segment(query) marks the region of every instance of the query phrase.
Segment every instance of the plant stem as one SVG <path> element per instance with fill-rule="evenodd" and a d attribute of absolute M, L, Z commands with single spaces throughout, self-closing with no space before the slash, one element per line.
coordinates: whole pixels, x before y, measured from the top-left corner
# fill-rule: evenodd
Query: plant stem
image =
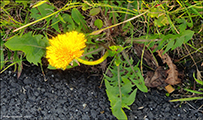
<path fill-rule="evenodd" d="M 64 10 L 65 10 L 76 7 L 78 5 L 74 6 L 70 6 L 69 8 L 69 5 L 66 9 L 66 6 L 70 4 L 67 3 L 64 7 L 57 11 L 51 14 L 37 20 L 27 24 L 18 28 L 13 31 L 14 32 L 18 31 L 19 30 L 29 26 L 42 20 L 54 15 Z M 78 6 L 80 6 L 79 4 Z"/>
<path fill-rule="evenodd" d="M 101 63 L 108 57 L 109 53 L 107 52 L 99 59 L 94 61 L 90 61 L 84 60 L 80 58 L 77 58 L 75 59 L 81 63 L 85 64 L 86 65 L 97 65 Z"/>

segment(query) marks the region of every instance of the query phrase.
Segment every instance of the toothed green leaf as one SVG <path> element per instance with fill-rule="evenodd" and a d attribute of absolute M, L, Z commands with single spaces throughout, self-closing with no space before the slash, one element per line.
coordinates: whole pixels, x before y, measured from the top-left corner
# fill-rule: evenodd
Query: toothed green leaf
<path fill-rule="evenodd" d="M 19 51 L 23 51 L 26 55 L 27 60 L 31 63 L 34 63 L 36 65 L 39 63 L 41 63 L 41 59 L 45 54 L 46 47 L 48 43 L 48 40 L 44 37 L 41 35 L 35 35 L 34 37 L 30 31 L 29 33 L 27 33 L 22 36 L 15 36 L 8 40 L 5 44 L 6 47 L 14 51 L 18 50 Z"/>
<path fill-rule="evenodd" d="M 133 68 L 136 72 L 135 74 L 129 64 L 133 65 L 133 59 L 131 59 L 130 58 L 129 63 L 120 59 L 123 56 L 117 56 L 115 64 L 109 69 L 112 74 L 112 76 L 110 77 L 104 74 L 106 90 L 107 95 L 109 99 L 113 115 L 118 119 L 127 119 L 127 117 L 124 111 L 123 112 L 123 108 L 126 108 L 130 110 L 130 107 L 129 107 L 135 100 L 137 89 L 139 89 L 144 92 L 146 92 L 148 91 L 146 85 L 145 87 L 144 79 L 139 69 L 138 65 L 139 63 L 137 65 L 133 66 Z M 136 85 L 138 87 L 134 89 L 133 89 Z M 113 47 L 110 48 L 114 51 Z"/>

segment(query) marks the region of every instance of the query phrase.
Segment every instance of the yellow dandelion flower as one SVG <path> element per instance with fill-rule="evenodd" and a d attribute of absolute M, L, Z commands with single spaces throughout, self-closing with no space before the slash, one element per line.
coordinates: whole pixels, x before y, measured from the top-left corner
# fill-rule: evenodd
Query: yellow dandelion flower
<path fill-rule="evenodd" d="M 47 47 L 46 56 L 50 65 L 56 67 L 56 68 L 60 68 L 64 69 L 68 66 L 70 62 L 79 57 L 83 54 L 84 50 L 81 50 L 86 47 L 85 41 L 86 43 L 87 39 L 86 41 L 85 36 L 83 33 L 79 33 L 76 31 L 71 31 L 73 32 L 68 32 L 64 34 L 61 34 L 49 40 L 49 42 L 50 46 Z"/>

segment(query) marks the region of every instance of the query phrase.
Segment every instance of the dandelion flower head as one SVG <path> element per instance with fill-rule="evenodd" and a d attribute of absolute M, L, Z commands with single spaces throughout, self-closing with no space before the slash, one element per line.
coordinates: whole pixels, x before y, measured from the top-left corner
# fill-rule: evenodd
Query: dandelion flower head
<path fill-rule="evenodd" d="M 81 50 L 86 47 L 85 41 L 86 43 L 87 39 L 86 41 L 85 36 L 83 33 L 79 33 L 76 31 L 71 31 L 73 32 L 68 32 L 64 34 L 60 34 L 57 36 L 49 40 L 49 42 L 50 46 L 47 47 L 46 56 L 50 65 L 55 67 L 58 68 L 66 69 L 66 68 L 72 60 L 79 57 L 83 54 L 84 50 Z"/>

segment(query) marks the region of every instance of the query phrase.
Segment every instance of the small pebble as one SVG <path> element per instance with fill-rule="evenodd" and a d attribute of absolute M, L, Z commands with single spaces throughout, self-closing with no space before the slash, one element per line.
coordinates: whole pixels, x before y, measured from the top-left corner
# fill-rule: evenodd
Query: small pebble
<path fill-rule="evenodd" d="M 144 106 L 140 106 L 142 107 L 138 107 L 139 110 L 144 108 Z"/>
<path fill-rule="evenodd" d="M 83 105 L 83 109 L 86 109 L 84 108 L 88 105 L 84 103 Z"/>

